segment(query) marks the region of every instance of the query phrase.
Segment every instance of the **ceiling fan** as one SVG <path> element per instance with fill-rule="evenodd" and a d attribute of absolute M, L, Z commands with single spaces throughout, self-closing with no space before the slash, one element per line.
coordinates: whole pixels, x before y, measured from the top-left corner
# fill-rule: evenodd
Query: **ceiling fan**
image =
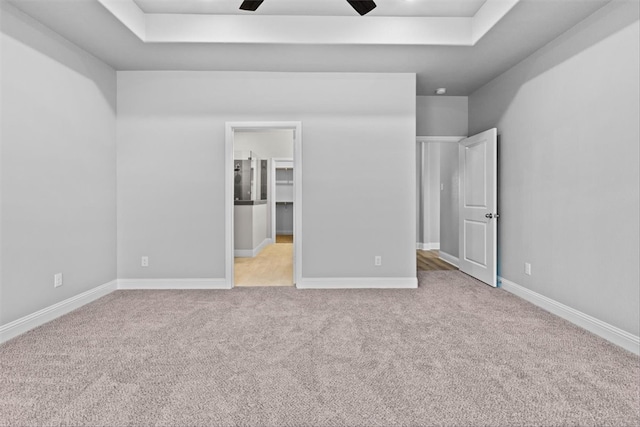
<path fill-rule="evenodd" d="M 346 0 L 361 16 L 365 15 L 375 8 L 376 8 L 375 2 L 371 0 Z M 262 4 L 264 0 L 246 0 L 241 3 L 240 10 L 252 11 L 256 11 L 258 7 Z"/>

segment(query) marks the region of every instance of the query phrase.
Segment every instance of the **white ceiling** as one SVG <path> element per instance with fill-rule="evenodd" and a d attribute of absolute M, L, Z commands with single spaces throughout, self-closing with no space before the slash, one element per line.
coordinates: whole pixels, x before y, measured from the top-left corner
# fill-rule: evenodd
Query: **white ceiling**
<path fill-rule="evenodd" d="M 180 9 L 188 11 L 206 4 L 211 11 L 234 12 L 230 14 L 208 13 L 165 13 L 168 0 L 147 0 L 146 7 L 153 12 L 145 12 L 135 0 L 97 0 L 141 40 L 146 43 L 216 43 L 294 44 L 357 45 L 474 45 L 521 0 L 484 0 L 472 16 L 374 16 L 370 14 L 364 17 L 353 11 L 345 15 L 350 8 L 347 0 L 297 0 L 268 0 L 269 5 L 282 3 L 278 9 L 288 12 L 282 15 L 264 14 L 242 11 L 237 8 L 240 0 L 228 0 L 224 2 L 209 0 L 180 4 Z M 424 10 L 424 5 L 436 5 L 435 0 L 423 0 L 412 2 L 405 0 L 387 0 L 383 5 L 399 10 L 401 4 L 406 14 L 413 9 L 417 13 Z M 475 4 L 476 0 L 449 0 L 450 13 L 462 5 Z M 341 15 L 321 15 L 325 13 L 341 13 Z M 314 3 L 322 6 L 313 7 Z"/>
<path fill-rule="evenodd" d="M 238 10 L 242 0 L 134 0 L 143 12 L 148 13 L 212 14 L 220 14 L 224 15 L 237 14 L 317 16 L 352 16 L 357 14 L 353 8 L 344 0 L 265 0 L 256 12 Z M 400 16 L 463 17 L 473 17 L 486 0 L 377 0 L 375 9 L 366 16 Z"/>
<path fill-rule="evenodd" d="M 610 0 L 521 0 L 473 46 L 352 44 L 295 44 L 293 40 L 289 43 L 224 43 L 144 42 L 96 0 L 10 0 L 13 5 L 118 70 L 200 70 L 245 71 L 332 72 L 409 72 L 417 74 L 417 95 L 432 95 L 437 87 L 448 87 L 447 95 L 467 95 L 517 63 L 579 22 Z M 377 4 L 382 5 L 386 0 L 378 0 Z M 416 4 L 426 0 L 412 0 Z"/>

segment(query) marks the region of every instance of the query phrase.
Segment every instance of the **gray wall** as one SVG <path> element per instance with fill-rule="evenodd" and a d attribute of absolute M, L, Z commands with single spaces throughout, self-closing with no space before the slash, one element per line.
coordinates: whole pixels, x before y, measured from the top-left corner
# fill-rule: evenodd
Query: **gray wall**
<path fill-rule="evenodd" d="M 635 1 L 612 2 L 530 57 L 483 87 L 470 96 L 470 134 L 497 126 L 500 135 L 499 162 L 499 274 L 509 280 L 636 335 L 640 330 L 639 217 L 639 172 L 640 58 L 639 3 Z M 524 262 L 532 262 L 532 276 L 524 275 Z"/>
<path fill-rule="evenodd" d="M 465 96 L 417 96 L 416 101 L 416 126 L 417 136 L 466 136 L 468 131 L 468 98 Z"/>
<path fill-rule="evenodd" d="M 416 204 L 415 208 L 416 212 L 416 243 L 422 243 L 424 234 L 423 218 L 424 194 L 423 187 L 424 176 L 424 171 L 422 170 L 423 142 L 417 142 L 415 147 L 416 151 L 415 157 L 416 169 Z"/>
<path fill-rule="evenodd" d="M 423 156 L 422 163 L 424 167 L 423 178 L 423 192 L 422 227 L 422 234 L 417 242 L 429 244 L 439 244 L 440 240 L 440 149 L 441 143 L 435 142 L 422 143 L 421 155 Z"/>
<path fill-rule="evenodd" d="M 259 205 L 240 205 L 234 206 L 234 250 L 255 250 L 267 237 L 267 204 Z"/>
<path fill-rule="evenodd" d="M 304 277 L 415 277 L 415 106 L 415 74 L 261 73 L 127 71 L 118 73 L 118 274 L 122 278 L 224 278 L 224 149 L 225 121 L 300 120 L 303 124 L 303 200 L 302 273 Z M 150 267 L 142 270 L 139 266 L 140 255 L 150 255 Z M 374 255 L 383 255 L 383 267 L 373 267 Z"/>
<path fill-rule="evenodd" d="M 269 129 L 271 130 L 251 131 L 236 131 L 234 135 L 234 150 L 253 151 L 262 159 L 275 158 L 288 158 L 293 159 L 293 147 L 294 143 L 293 130 L 289 129 Z"/>
<path fill-rule="evenodd" d="M 429 185 L 429 197 L 428 202 L 429 212 L 428 227 L 426 227 L 426 243 L 436 244 L 440 244 L 440 174 L 441 158 L 440 153 L 442 143 L 428 143 L 426 153 L 426 163 Z"/>
<path fill-rule="evenodd" d="M 291 204 L 276 204 L 276 234 L 291 235 L 294 233 L 293 225 L 294 221 L 294 206 Z"/>
<path fill-rule="evenodd" d="M 458 143 L 448 142 L 440 144 L 440 182 L 442 186 L 440 193 L 440 251 L 457 258 L 459 250 L 458 236 L 459 234 L 459 226 L 458 222 L 459 214 L 458 198 L 459 190 L 458 161 Z"/>
<path fill-rule="evenodd" d="M 115 143 L 116 97 L 116 73 L 110 67 L 58 36 L 5 2 L 0 2 L 1 14 L 1 131 L 0 161 L 1 185 L 0 227 L 2 238 L 1 243 L 0 324 L 4 324 L 116 279 Z M 53 289 L 53 274 L 63 272 L 64 286 Z"/>

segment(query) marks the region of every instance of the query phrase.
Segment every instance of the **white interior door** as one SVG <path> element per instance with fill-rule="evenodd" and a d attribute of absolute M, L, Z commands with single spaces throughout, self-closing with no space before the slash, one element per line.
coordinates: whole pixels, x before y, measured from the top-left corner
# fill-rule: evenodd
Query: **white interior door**
<path fill-rule="evenodd" d="M 474 277 L 494 287 L 497 286 L 497 135 L 497 129 L 494 128 L 460 141 L 459 150 L 460 193 L 459 202 L 459 267 L 461 271 Z"/>

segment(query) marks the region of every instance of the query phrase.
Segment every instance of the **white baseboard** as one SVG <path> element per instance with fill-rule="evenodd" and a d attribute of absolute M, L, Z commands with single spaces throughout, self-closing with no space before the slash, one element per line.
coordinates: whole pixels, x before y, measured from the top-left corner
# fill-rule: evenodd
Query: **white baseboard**
<path fill-rule="evenodd" d="M 166 290 L 170 289 L 174 290 L 199 289 L 229 289 L 231 288 L 226 279 L 222 278 L 202 279 L 197 278 L 193 279 L 118 279 L 118 284 L 117 289 L 128 290 Z"/>
<path fill-rule="evenodd" d="M 253 250 L 249 249 L 244 250 L 242 249 L 234 249 L 234 257 L 254 257 L 258 255 L 264 248 L 273 242 L 272 238 L 267 238 Z"/>
<path fill-rule="evenodd" d="M 374 278 L 302 278 L 296 285 L 297 288 L 304 289 L 348 289 L 352 288 L 359 289 L 372 289 L 376 288 L 385 289 L 395 289 L 418 288 L 418 282 L 416 277 L 403 277 L 399 278 L 395 277 L 376 277 Z"/>
<path fill-rule="evenodd" d="M 456 267 L 459 267 L 459 258 L 445 252 L 441 251 L 439 253 L 439 258 L 448 263 Z"/>
<path fill-rule="evenodd" d="M 28 315 L 1 326 L 0 327 L 0 343 L 4 342 L 21 334 L 55 319 L 116 290 L 118 281 L 114 280 L 94 288 Z"/>
<path fill-rule="evenodd" d="M 501 277 L 499 277 L 499 283 L 501 288 L 523 299 L 597 335 L 607 340 L 636 354 L 640 354 L 640 337 L 634 335 L 591 316 L 542 295 Z"/>
<path fill-rule="evenodd" d="M 433 242 L 429 243 L 417 243 L 416 247 L 417 247 L 418 250 L 439 250 L 440 248 L 440 242 Z"/>

